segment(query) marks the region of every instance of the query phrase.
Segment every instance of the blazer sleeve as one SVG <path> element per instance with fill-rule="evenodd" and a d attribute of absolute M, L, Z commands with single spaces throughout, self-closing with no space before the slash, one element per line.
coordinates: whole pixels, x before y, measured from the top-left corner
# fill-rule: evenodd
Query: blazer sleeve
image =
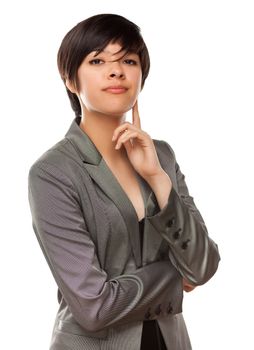
<path fill-rule="evenodd" d="M 96 253 L 96 248 L 89 234 L 80 205 L 79 194 L 70 179 L 60 170 L 44 162 L 32 166 L 29 171 L 28 182 L 28 195 L 30 208 L 32 216 L 32 226 L 56 282 L 76 321 L 85 329 L 89 331 L 99 331 L 109 326 L 123 324 L 132 321 L 157 318 L 158 316 L 152 311 L 156 306 L 160 305 L 162 311 L 170 307 L 170 313 L 175 314 L 182 311 L 182 300 L 183 296 L 182 283 L 182 278 L 178 271 L 173 267 L 170 261 L 159 261 L 138 269 L 131 274 L 122 275 L 108 280 L 106 271 L 101 269 Z"/>
<path fill-rule="evenodd" d="M 165 141 L 161 141 L 167 149 L 164 154 L 168 154 L 169 159 L 174 159 L 175 169 L 178 191 L 173 186 L 168 198 L 167 204 L 160 210 L 154 192 L 149 200 L 156 202 L 156 210 L 152 212 L 148 210 L 147 219 L 169 244 L 169 256 L 172 262 L 181 274 L 193 285 L 201 285 L 207 282 L 215 273 L 218 267 L 220 257 L 217 244 L 209 236 L 204 220 L 196 206 L 193 198 L 189 193 L 185 180 L 185 175 L 181 172 L 180 167 L 175 158 L 175 153 L 169 144 Z M 152 207 L 148 202 L 148 208 Z"/>

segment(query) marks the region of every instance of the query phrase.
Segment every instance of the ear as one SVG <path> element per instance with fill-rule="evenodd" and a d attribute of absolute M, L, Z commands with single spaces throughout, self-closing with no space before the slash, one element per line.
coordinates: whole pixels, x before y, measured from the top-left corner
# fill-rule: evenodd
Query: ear
<path fill-rule="evenodd" d="M 77 88 L 76 90 L 75 84 L 68 79 L 67 78 L 65 84 L 66 86 L 71 92 L 76 94 L 77 92 Z"/>

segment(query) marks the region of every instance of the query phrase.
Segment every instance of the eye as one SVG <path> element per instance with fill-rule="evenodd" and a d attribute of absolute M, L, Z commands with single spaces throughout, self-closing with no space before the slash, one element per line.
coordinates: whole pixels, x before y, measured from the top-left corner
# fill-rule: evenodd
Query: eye
<path fill-rule="evenodd" d="M 90 64 L 95 65 L 100 64 L 98 63 L 103 61 L 100 59 L 92 59 L 94 60 L 90 60 L 89 63 Z"/>
<path fill-rule="evenodd" d="M 127 59 L 124 61 L 131 65 L 137 65 L 137 62 L 134 60 L 131 59 Z"/>

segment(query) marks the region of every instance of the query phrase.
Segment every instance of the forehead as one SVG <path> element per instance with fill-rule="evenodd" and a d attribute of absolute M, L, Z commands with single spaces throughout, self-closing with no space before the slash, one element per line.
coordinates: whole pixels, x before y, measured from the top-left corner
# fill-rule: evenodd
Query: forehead
<path fill-rule="evenodd" d="M 95 56 L 99 54 L 100 52 L 104 54 L 109 57 L 114 57 L 119 58 L 127 54 L 133 54 L 138 56 L 139 55 L 132 51 L 127 52 L 126 50 L 122 50 L 121 52 L 122 46 L 122 45 L 118 43 L 110 43 L 102 50 L 95 50 L 89 53 L 89 56 Z"/>

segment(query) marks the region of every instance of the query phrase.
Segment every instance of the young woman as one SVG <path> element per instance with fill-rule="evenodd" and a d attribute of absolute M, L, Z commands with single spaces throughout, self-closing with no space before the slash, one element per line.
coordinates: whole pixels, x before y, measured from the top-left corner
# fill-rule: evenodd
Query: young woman
<path fill-rule="evenodd" d="M 141 127 L 137 101 L 149 72 L 149 55 L 139 29 L 135 24 L 121 16 L 113 14 L 100 14 L 89 18 L 79 23 L 67 33 L 62 42 L 58 54 L 58 67 L 76 116 L 65 136 L 36 160 L 29 170 L 29 200 L 35 233 L 58 287 L 59 309 L 57 313 L 50 346 L 51 350 L 115 349 L 120 350 L 156 349 L 189 350 L 191 346 L 182 314 L 183 291 L 191 291 L 197 286 L 205 283 L 215 274 L 220 259 L 217 246 L 209 236 L 203 219 L 190 195 L 173 150 L 166 141 L 152 139 Z M 132 123 L 124 121 L 128 110 L 132 110 Z"/>

